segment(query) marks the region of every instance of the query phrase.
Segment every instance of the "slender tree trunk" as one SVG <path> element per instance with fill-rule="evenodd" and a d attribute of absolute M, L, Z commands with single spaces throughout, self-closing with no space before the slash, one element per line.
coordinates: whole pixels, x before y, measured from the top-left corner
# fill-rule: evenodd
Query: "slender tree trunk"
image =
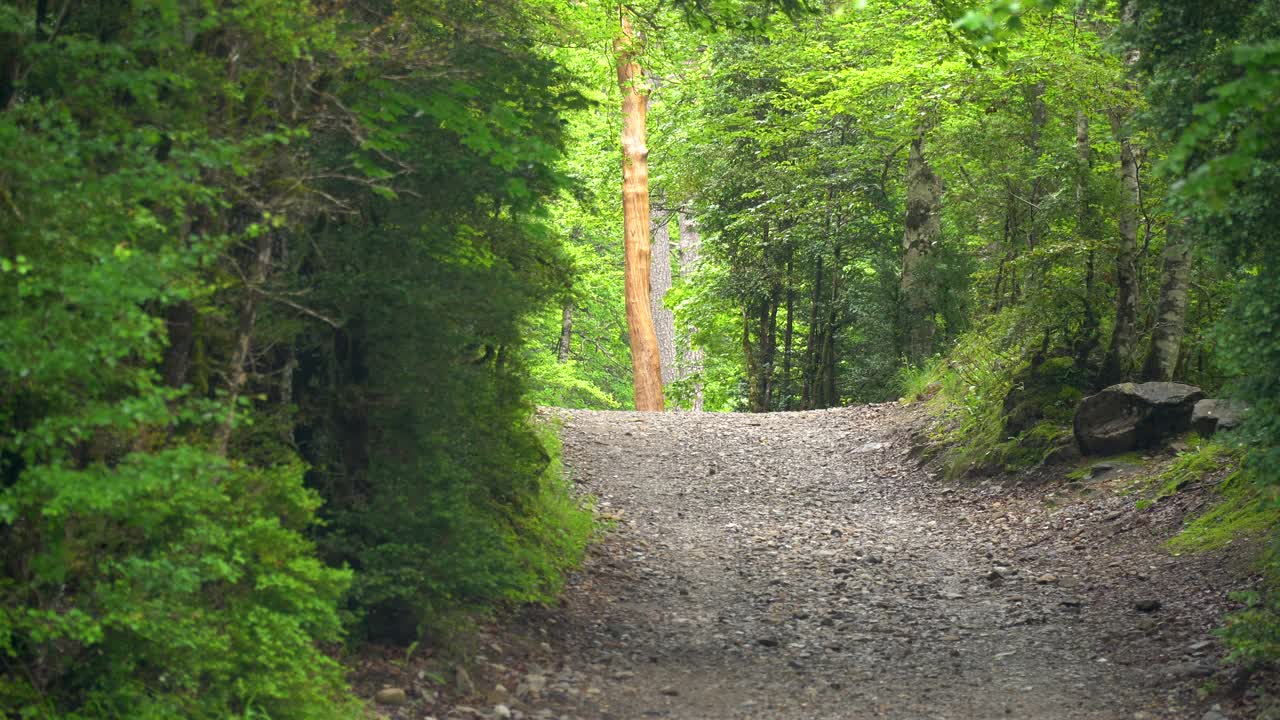
<path fill-rule="evenodd" d="M 1119 239 L 1116 268 L 1117 282 L 1117 299 L 1113 332 L 1099 380 L 1103 386 L 1120 382 L 1125 378 L 1137 339 L 1137 315 L 1138 305 L 1137 260 L 1138 205 L 1139 183 L 1137 158 L 1129 136 L 1121 136 L 1121 159 L 1120 168 L 1122 192 L 1118 221 Z"/>
<path fill-rule="evenodd" d="M 822 386 L 820 407 L 826 408 L 835 407 L 839 402 L 836 373 L 835 335 L 836 331 L 836 319 L 834 309 L 828 319 L 824 335 L 822 355 Z"/>
<path fill-rule="evenodd" d="M 824 274 L 823 259 L 820 255 L 815 264 L 814 286 L 811 302 L 808 331 L 802 372 L 803 380 L 801 406 L 806 409 L 814 409 L 816 405 L 817 367 L 819 359 L 818 352 L 818 344 L 820 340 L 819 314 L 821 305 Z"/>
<path fill-rule="evenodd" d="M 627 11 L 619 7 L 620 33 L 615 42 L 618 83 L 623 96 L 624 125 L 622 135 L 622 147 L 626 314 L 632 358 L 635 408 L 641 411 L 660 411 L 664 408 L 660 353 L 653 322 L 650 300 L 650 216 L 646 140 L 647 100 L 642 70 L 636 59 L 643 46 L 633 30 Z"/>
<path fill-rule="evenodd" d="M 1158 306 L 1156 323 L 1142 373 L 1143 381 L 1172 381 L 1178 361 L 1186 318 L 1190 283 L 1191 257 L 1189 244 L 1181 227 L 1174 220 L 1167 228 L 1165 245 L 1162 257 L 1163 265 L 1162 269 L 1163 279 Z"/>
<path fill-rule="evenodd" d="M 1033 168 L 1026 213 L 1027 250 L 1034 250 L 1039 242 L 1039 225 L 1037 215 L 1043 192 L 1044 181 L 1040 174 L 1039 166 L 1043 155 L 1042 140 L 1043 130 L 1047 123 L 1047 108 L 1044 97 L 1046 83 L 1042 80 L 1026 89 L 1026 97 L 1031 110 L 1031 123 L 1028 141 L 1032 156 Z"/>
<path fill-rule="evenodd" d="M 1093 295 L 1095 284 L 1095 259 L 1096 227 L 1092 205 L 1092 197 L 1089 187 L 1093 164 L 1088 115 L 1080 110 L 1076 117 L 1076 146 L 1077 162 L 1075 188 L 1077 211 L 1075 235 L 1080 246 L 1087 248 L 1085 286 L 1082 300 L 1084 317 L 1080 340 L 1075 353 L 1075 366 L 1081 369 L 1087 368 L 1090 357 L 1099 343 L 1099 321 L 1093 305 Z"/>
<path fill-rule="evenodd" d="M 1104 386 L 1119 382 L 1127 376 L 1137 337 L 1138 286 L 1137 247 L 1140 195 L 1139 171 L 1137 154 L 1125 125 L 1132 112 L 1116 109 L 1109 114 L 1112 128 L 1120 144 L 1121 201 L 1118 219 L 1119 241 L 1116 260 L 1117 297 L 1113 332 L 1099 376 L 1099 384 Z M 1131 28 L 1137 17 L 1137 0 L 1121 1 L 1121 24 Z M 1122 62 L 1128 67 L 1134 66 L 1140 59 L 1139 50 L 1131 47 L 1125 50 Z"/>
<path fill-rule="evenodd" d="M 744 306 L 741 313 L 742 321 L 742 344 L 748 389 L 748 409 L 752 412 L 761 412 L 761 407 L 762 388 L 760 380 L 760 368 L 755 349 L 751 343 L 750 322 L 750 312 L 748 307 Z"/>
<path fill-rule="evenodd" d="M 787 285 L 785 307 L 786 319 L 784 333 L 783 367 L 781 387 L 784 409 L 789 410 L 793 408 L 792 375 L 792 367 L 794 324 L 794 302 L 795 296 L 793 280 L 794 248 L 789 251 L 786 272 L 786 281 Z"/>
<path fill-rule="evenodd" d="M 219 454 L 226 455 L 233 428 L 240 396 L 248 380 L 248 365 L 251 355 L 253 333 L 257 322 L 259 293 L 268 276 L 272 255 L 272 239 L 269 233 L 263 233 L 257 238 L 253 262 L 247 277 L 248 281 L 240 310 L 240 315 L 232 357 L 228 367 L 227 382 L 227 411 L 223 422 L 214 432 L 214 447 Z"/>
<path fill-rule="evenodd" d="M 697 269 L 701 239 L 693 220 L 685 210 L 679 210 L 676 216 L 678 223 L 679 274 L 682 279 L 692 276 Z M 697 331 L 697 327 L 692 326 L 683 329 L 684 335 L 678 347 L 680 363 L 680 379 L 700 375 L 703 369 L 704 351 L 693 343 L 693 337 Z M 691 410 L 698 411 L 703 410 L 704 394 L 704 384 L 699 376 L 694 382 Z"/>
<path fill-rule="evenodd" d="M 1004 280 L 1005 268 L 1009 258 L 1007 252 L 1001 259 L 998 265 L 996 278 L 994 283 L 993 294 L 993 301 L 991 305 L 991 313 L 999 313 L 1003 306 L 1002 300 L 1003 280 Z"/>
<path fill-rule="evenodd" d="M 762 395 L 761 412 L 768 412 L 772 407 L 775 384 L 774 369 L 776 357 L 778 298 L 778 288 L 762 306 L 760 345 L 761 349 L 761 377 Z"/>
<path fill-rule="evenodd" d="M 567 300 L 562 306 L 562 312 L 561 331 L 558 346 L 558 352 L 557 354 L 559 363 L 565 363 L 569 360 L 571 349 L 574 304 Z"/>
<path fill-rule="evenodd" d="M 651 312 L 653 318 L 655 334 L 658 344 L 663 388 L 678 379 L 675 321 L 673 312 L 665 306 L 665 296 L 673 284 L 671 260 L 670 223 L 677 220 L 676 213 L 664 213 L 652 224 L 652 236 L 650 272 Z"/>
<path fill-rule="evenodd" d="M 912 142 L 907 167 L 907 211 L 904 225 L 902 269 L 899 292 L 899 328 L 903 354 L 911 364 L 917 363 L 930 354 L 935 333 L 933 283 L 928 276 L 926 267 L 940 239 L 941 182 L 923 155 L 924 134 L 922 130 Z"/>

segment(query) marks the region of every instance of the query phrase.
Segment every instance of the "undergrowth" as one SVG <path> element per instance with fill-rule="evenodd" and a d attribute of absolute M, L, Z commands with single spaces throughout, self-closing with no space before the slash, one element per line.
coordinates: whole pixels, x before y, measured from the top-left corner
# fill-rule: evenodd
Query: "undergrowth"
<path fill-rule="evenodd" d="M 1051 358 L 1034 365 L 1021 351 L 1010 349 L 1019 330 L 1015 314 L 997 315 L 985 328 L 964 334 L 946 358 L 936 357 L 921 367 L 907 368 L 899 372 L 898 387 L 905 401 L 921 401 L 935 419 L 929 438 L 942 448 L 940 458 L 945 476 L 952 479 L 966 474 L 1024 470 L 1041 464 L 1071 437 L 1070 419 L 1081 394 L 1071 383 L 1071 363 L 1063 358 Z M 1010 409 L 1017 413 L 1025 407 L 1035 407 L 1035 413 L 1024 418 L 1023 427 L 1010 431 Z M 1012 408 L 1005 407 L 1011 394 L 1015 402 Z"/>

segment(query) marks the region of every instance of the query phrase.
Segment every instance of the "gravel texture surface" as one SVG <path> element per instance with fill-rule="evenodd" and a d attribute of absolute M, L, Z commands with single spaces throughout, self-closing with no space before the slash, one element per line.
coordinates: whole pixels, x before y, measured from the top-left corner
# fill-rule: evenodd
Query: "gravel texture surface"
<path fill-rule="evenodd" d="M 923 423 L 918 411 L 890 404 L 811 412 L 753 415 L 548 411 L 563 419 L 564 461 L 575 483 L 598 498 L 600 514 L 616 523 L 555 608 L 532 610 L 485 632 L 472 669 L 445 697 L 383 712 L 404 717 L 614 718 L 813 720 L 860 718 L 1205 719 L 1239 717 L 1238 698 L 1220 690 L 1231 679 L 1217 665 L 1224 651 L 1210 633 L 1227 607 L 1226 592 L 1247 580 L 1247 571 L 1215 555 L 1172 557 L 1161 543 L 1176 530 L 1195 493 L 1142 512 L 1120 491 L 1136 468 L 1103 466 L 1091 480 L 1072 483 L 1029 476 L 948 483 L 911 458 L 911 433 Z M 1196 693 L 1211 678 L 1220 691 L 1207 696 Z"/>

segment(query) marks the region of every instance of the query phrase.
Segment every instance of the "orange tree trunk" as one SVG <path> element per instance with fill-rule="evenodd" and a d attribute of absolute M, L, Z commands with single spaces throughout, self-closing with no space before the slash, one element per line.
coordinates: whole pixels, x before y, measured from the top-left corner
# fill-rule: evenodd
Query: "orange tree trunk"
<path fill-rule="evenodd" d="M 660 355 L 650 304 L 650 206 L 648 184 L 646 133 L 647 101 L 641 68 L 635 59 L 641 48 L 625 10 L 620 8 L 620 33 L 616 40 L 618 82 L 622 93 L 624 122 L 622 140 L 626 315 L 632 356 L 635 409 L 642 411 L 662 411 L 664 407 Z"/>

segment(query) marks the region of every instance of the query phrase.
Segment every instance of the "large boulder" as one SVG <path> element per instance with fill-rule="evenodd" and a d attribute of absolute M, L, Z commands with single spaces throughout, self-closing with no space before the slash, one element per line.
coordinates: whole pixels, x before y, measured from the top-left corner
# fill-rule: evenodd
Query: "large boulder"
<path fill-rule="evenodd" d="M 1115 454 L 1152 446 L 1169 436 L 1190 430 L 1193 407 L 1205 395 L 1198 387 L 1178 383 L 1154 382 L 1150 383 L 1123 383 L 1111 386 L 1081 401 L 1074 418 L 1074 434 L 1082 452 L 1087 455 Z"/>
<path fill-rule="evenodd" d="M 1195 403 L 1192 413 L 1191 422 L 1192 428 L 1200 435 L 1207 438 L 1219 431 L 1235 429 L 1241 424 L 1248 410 L 1247 405 L 1236 401 L 1217 399 L 1204 399 Z"/>

